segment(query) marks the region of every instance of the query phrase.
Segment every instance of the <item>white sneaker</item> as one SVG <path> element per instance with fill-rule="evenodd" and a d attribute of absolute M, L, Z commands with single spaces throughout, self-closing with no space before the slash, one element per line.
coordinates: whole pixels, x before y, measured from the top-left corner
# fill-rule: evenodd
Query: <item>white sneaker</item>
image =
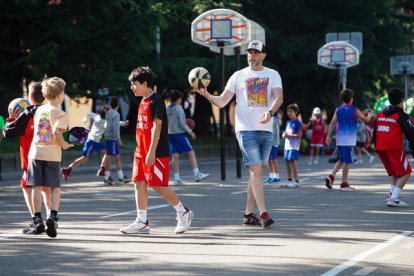
<path fill-rule="evenodd" d="M 317 165 L 318 163 L 318 159 L 315 159 L 313 162 L 314 165 Z"/>
<path fill-rule="evenodd" d="M 374 161 L 375 157 L 376 156 L 371 155 L 369 158 L 369 163 L 372 163 Z"/>
<path fill-rule="evenodd" d="M 295 188 L 299 186 L 299 184 L 295 181 L 290 181 L 287 183 L 287 187 L 291 188 Z"/>
<path fill-rule="evenodd" d="M 195 181 L 198 182 L 209 177 L 210 175 L 211 174 L 207 174 L 199 172 L 200 173 L 196 176 L 194 178 Z"/>
<path fill-rule="evenodd" d="M 387 201 L 386 205 L 390 207 L 407 207 L 408 205 L 408 204 L 400 200 L 396 199 L 389 199 L 391 200 Z"/>
<path fill-rule="evenodd" d="M 353 163 L 355 164 L 363 164 L 363 160 L 362 159 L 358 159 L 358 160 Z"/>
<path fill-rule="evenodd" d="M 186 208 L 186 210 L 188 211 L 181 215 L 178 214 L 177 217 L 178 220 L 177 225 L 174 232 L 177 234 L 183 233 L 188 230 L 190 226 L 194 216 L 194 213 L 190 210 Z"/>
<path fill-rule="evenodd" d="M 176 186 L 180 186 L 184 185 L 184 182 L 180 179 L 176 180 L 174 180 L 174 185 Z"/>
<path fill-rule="evenodd" d="M 133 223 L 126 227 L 120 229 L 120 233 L 121 232 L 124 234 L 149 234 L 150 232 L 150 228 L 148 222 L 144 223 L 138 220 L 139 221 L 134 221 Z"/>
<path fill-rule="evenodd" d="M 286 181 L 288 182 L 282 182 L 280 185 L 280 187 L 288 187 L 288 186 L 291 181 Z"/>
<path fill-rule="evenodd" d="M 310 159 L 308 161 L 308 165 L 312 165 L 313 161 L 314 160 Z"/>

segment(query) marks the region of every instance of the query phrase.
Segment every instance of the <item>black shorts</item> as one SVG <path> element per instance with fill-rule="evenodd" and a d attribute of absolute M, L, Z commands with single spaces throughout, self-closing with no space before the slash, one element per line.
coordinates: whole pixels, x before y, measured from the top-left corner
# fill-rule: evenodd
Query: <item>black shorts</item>
<path fill-rule="evenodd" d="M 59 188 L 61 183 L 60 184 L 61 178 L 61 162 L 40 160 L 29 159 L 28 163 L 27 176 L 28 177 L 27 181 L 27 185 L 35 187 L 42 186 L 46 186 L 52 188 Z"/>

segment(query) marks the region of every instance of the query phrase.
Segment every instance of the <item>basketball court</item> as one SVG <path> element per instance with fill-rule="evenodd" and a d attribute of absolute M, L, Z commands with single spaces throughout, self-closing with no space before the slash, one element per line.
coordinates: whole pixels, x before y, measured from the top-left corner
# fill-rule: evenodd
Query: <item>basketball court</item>
<path fill-rule="evenodd" d="M 139 273 L 146 275 L 360 275 L 410 275 L 414 269 L 412 258 L 414 254 L 414 188 L 409 183 L 402 195 L 404 201 L 412 206 L 407 208 L 391 208 L 384 205 L 388 187 L 384 171 L 377 158 L 373 164 L 363 164 L 351 168 L 350 177 L 351 185 L 355 186 L 356 192 L 340 192 L 335 184 L 333 190 L 325 189 L 324 178 L 331 170 L 332 164 L 327 161 L 328 157 L 322 157 L 318 166 L 308 166 L 305 157 L 298 161 L 302 186 L 298 188 L 280 188 L 278 184 L 265 185 L 266 199 L 270 214 L 276 219 L 276 223 L 269 229 L 241 226 L 246 193 L 247 174 L 243 168 L 241 179 L 235 177 L 235 160 L 229 159 L 226 164 L 228 180 L 223 182 L 219 177 L 220 161 L 215 159 L 199 159 L 199 166 L 202 171 L 213 174 L 203 182 L 193 182 L 187 160 L 182 158 L 182 177 L 188 184 L 174 188 L 184 204 L 194 210 L 195 218 L 189 231 L 180 235 L 172 234 L 176 224 L 174 209 L 154 193 L 150 191 L 149 212 L 151 235 L 122 235 L 118 229 L 132 222 L 136 215 L 133 189 L 132 185 L 106 186 L 95 175 L 95 169 L 87 168 L 74 172 L 69 181 L 63 184 L 59 226 L 57 239 L 51 239 L 44 234 L 36 236 L 21 234 L 21 229 L 26 226 L 28 215 L 17 181 L 18 176 L 5 175 L 0 196 L 0 261 L 2 265 L 2 275 L 47 274 L 110 275 L 135 275 Z M 279 157 L 282 179 L 286 179 L 286 166 Z"/>

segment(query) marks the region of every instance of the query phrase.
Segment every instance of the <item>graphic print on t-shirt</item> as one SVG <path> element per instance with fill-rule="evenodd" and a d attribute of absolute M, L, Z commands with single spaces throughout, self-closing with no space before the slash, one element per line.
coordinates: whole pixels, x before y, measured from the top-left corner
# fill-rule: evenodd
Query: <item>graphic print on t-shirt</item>
<path fill-rule="evenodd" d="M 247 88 L 248 106 L 251 107 L 264 107 L 268 106 L 267 97 L 267 87 L 269 83 L 269 78 L 267 77 L 262 78 L 254 77 L 255 78 L 250 78 L 245 81 Z"/>
<path fill-rule="evenodd" d="M 40 114 L 40 118 L 38 128 L 38 132 L 36 133 L 35 140 L 36 142 L 41 143 L 47 144 L 49 142 L 54 139 L 53 138 L 52 128 L 51 126 L 49 112 L 43 112 Z"/>

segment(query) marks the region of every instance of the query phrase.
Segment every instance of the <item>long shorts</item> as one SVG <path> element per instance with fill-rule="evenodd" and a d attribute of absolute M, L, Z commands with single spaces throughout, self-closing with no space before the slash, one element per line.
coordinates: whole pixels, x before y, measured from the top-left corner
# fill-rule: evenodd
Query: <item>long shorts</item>
<path fill-rule="evenodd" d="M 284 159 L 287 161 L 298 161 L 299 159 L 299 150 L 284 150 Z"/>
<path fill-rule="evenodd" d="M 106 150 L 106 148 L 103 144 L 95 142 L 96 141 L 91 140 L 87 140 L 84 145 L 83 147 L 82 154 L 83 156 L 88 157 L 95 151 L 99 153 L 104 150 Z"/>
<path fill-rule="evenodd" d="M 169 140 L 170 154 L 174 154 L 178 153 L 179 154 L 188 152 L 193 151 L 193 149 L 185 133 L 181 133 L 179 134 L 169 134 Z"/>
<path fill-rule="evenodd" d="M 388 175 L 391 176 L 400 177 L 411 173 L 413 171 L 412 170 L 406 157 L 406 153 L 402 150 L 394 151 L 378 150 L 377 152 L 379 158 L 382 162 L 386 170 Z"/>
<path fill-rule="evenodd" d="M 115 156 L 120 154 L 118 140 L 106 140 L 106 144 L 107 154 L 111 156 Z"/>
<path fill-rule="evenodd" d="M 147 186 L 168 186 L 169 176 L 169 157 L 156 158 L 154 166 L 147 167 L 145 163 L 145 158 L 135 155 L 134 154 L 134 159 L 132 176 L 132 180 L 135 182 L 146 181 Z"/>
<path fill-rule="evenodd" d="M 61 162 L 40 160 L 29 159 L 28 163 L 27 176 L 27 186 L 34 186 L 32 187 L 44 186 L 52 188 L 59 188 L 61 184 Z"/>
<path fill-rule="evenodd" d="M 261 164 L 264 166 L 268 166 L 269 156 L 272 148 L 273 136 L 272 132 L 266 131 L 238 131 L 236 135 L 242 155 L 245 167 Z"/>
<path fill-rule="evenodd" d="M 273 145 L 271 149 L 271 151 L 269 156 L 269 160 L 273 160 L 277 158 L 278 154 L 278 146 L 274 145 Z"/>
<path fill-rule="evenodd" d="M 338 150 L 339 160 L 340 162 L 347 163 L 348 164 L 353 163 L 352 157 L 353 149 L 355 147 L 351 146 L 337 146 Z"/>

